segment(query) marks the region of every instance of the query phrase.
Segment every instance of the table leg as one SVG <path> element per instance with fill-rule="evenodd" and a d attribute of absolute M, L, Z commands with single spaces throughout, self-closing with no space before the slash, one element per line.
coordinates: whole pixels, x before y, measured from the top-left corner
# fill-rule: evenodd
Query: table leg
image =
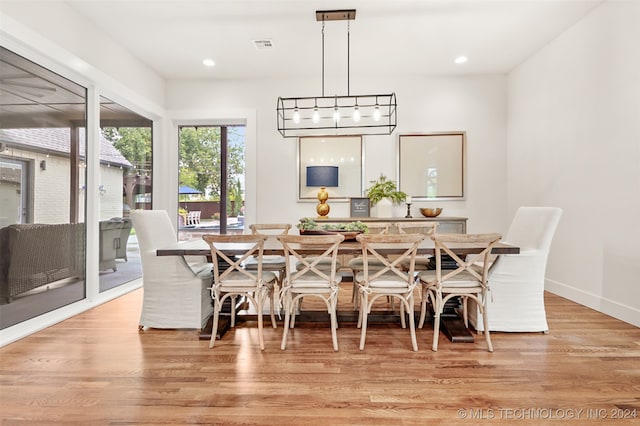
<path fill-rule="evenodd" d="M 221 339 L 224 334 L 230 329 L 231 321 L 230 314 L 231 316 L 231 298 L 227 298 L 223 304 L 218 323 L 217 338 Z M 209 318 L 205 326 L 201 331 L 199 336 L 199 340 L 210 340 L 213 326 L 213 315 L 209 317 Z M 239 297 L 236 303 L 236 313 L 238 313 L 242 308 L 245 302 L 244 297 Z M 236 322 L 240 319 L 238 314 L 236 316 Z"/>

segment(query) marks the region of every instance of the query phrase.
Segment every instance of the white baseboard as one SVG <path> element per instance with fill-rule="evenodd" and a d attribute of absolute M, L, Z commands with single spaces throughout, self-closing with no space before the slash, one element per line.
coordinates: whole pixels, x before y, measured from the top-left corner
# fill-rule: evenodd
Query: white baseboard
<path fill-rule="evenodd" d="M 632 307 L 610 299 L 604 298 L 602 296 L 573 287 L 563 283 L 547 279 L 545 281 L 545 290 L 610 316 L 640 328 L 640 309 Z"/>

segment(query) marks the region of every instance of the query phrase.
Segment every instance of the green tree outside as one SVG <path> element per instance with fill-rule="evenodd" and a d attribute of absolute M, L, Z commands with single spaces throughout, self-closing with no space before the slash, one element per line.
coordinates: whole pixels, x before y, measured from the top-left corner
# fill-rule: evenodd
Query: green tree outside
<path fill-rule="evenodd" d="M 121 128 L 107 127 L 102 129 L 103 136 L 112 143 L 115 148 L 133 165 L 135 173 L 146 174 L 151 172 L 152 147 L 151 128 L 145 127 L 128 128 L 124 127 Z"/>
<path fill-rule="evenodd" d="M 190 186 L 210 195 L 211 199 L 218 200 L 221 192 L 220 183 L 221 179 L 220 158 L 221 143 L 219 127 L 204 127 L 200 128 L 188 127 L 181 127 L 180 132 L 179 184 Z M 227 165 L 228 169 L 229 199 L 242 200 L 242 193 L 238 176 L 244 174 L 244 144 L 229 143 Z M 239 138 L 239 128 L 231 126 L 228 128 L 228 140 L 233 140 Z M 239 191 L 234 189 L 234 185 L 240 187 Z"/>

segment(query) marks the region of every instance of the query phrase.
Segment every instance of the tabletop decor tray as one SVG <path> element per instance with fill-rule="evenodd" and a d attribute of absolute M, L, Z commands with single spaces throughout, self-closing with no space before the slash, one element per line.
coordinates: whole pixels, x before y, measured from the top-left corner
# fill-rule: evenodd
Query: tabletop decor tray
<path fill-rule="evenodd" d="M 300 235 L 328 235 L 339 234 L 345 236 L 345 241 L 350 240 L 355 240 L 357 235 L 362 233 L 362 231 L 335 230 L 300 230 Z"/>

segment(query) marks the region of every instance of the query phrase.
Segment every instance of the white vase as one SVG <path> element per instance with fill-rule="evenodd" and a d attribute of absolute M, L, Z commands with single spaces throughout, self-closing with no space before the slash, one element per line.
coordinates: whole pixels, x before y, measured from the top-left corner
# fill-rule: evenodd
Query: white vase
<path fill-rule="evenodd" d="M 393 217 L 393 204 L 391 200 L 387 198 L 382 198 L 375 206 L 375 217 L 382 218 L 389 218 Z"/>

